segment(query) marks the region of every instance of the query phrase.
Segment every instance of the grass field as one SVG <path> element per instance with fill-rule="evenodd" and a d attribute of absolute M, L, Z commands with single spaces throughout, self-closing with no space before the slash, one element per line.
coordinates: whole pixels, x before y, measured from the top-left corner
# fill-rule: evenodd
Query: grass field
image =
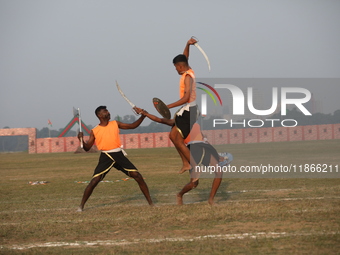
<path fill-rule="evenodd" d="M 106 182 L 100 183 L 88 201 L 83 212 L 76 212 L 86 185 L 85 181 L 89 181 L 98 159 L 98 153 L 83 153 L 28 154 L 22 153 L 0 154 L 0 218 L 0 254 L 213 254 L 340 254 L 340 178 L 316 179 L 289 178 L 285 179 L 273 178 L 224 178 L 216 197 L 216 205 L 210 206 L 207 202 L 212 179 L 201 179 L 198 187 L 184 196 L 184 206 L 177 206 L 175 195 L 189 179 L 188 174 L 177 175 L 181 163 L 174 148 L 152 149 L 127 150 L 129 158 L 139 169 L 147 183 L 156 206 L 149 207 L 134 180 L 123 180 L 126 176 L 113 169 L 106 177 Z M 315 141 L 228 145 L 216 146 L 218 151 L 227 151 L 233 153 L 235 166 L 269 163 L 276 165 L 287 163 L 300 164 L 323 163 L 340 165 L 340 140 L 329 140 L 327 141 Z M 29 181 L 48 181 L 47 185 L 28 185 Z"/>

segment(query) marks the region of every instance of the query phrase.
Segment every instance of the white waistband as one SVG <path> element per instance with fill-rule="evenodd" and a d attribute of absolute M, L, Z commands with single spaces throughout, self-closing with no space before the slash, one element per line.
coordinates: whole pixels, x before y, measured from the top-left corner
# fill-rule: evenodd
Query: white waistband
<path fill-rule="evenodd" d="M 183 112 L 185 111 L 189 111 L 189 108 L 193 106 L 196 106 L 196 101 L 191 101 L 193 102 L 188 103 L 181 108 L 176 114 L 178 116 L 182 116 Z"/>
<path fill-rule="evenodd" d="M 116 148 L 114 149 L 105 151 L 101 151 L 101 152 L 105 153 L 118 152 L 123 150 L 120 148 Z"/>
<path fill-rule="evenodd" d="M 202 143 L 207 144 L 207 142 L 205 141 L 191 141 L 186 144 L 188 147 L 188 145 Z"/>
<path fill-rule="evenodd" d="M 126 155 L 127 157 L 127 154 L 124 149 L 120 148 L 116 148 L 111 150 L 105 151 L 100 151 L 103 153 L 109 153 L 122 151 L 125 157 Z"/>

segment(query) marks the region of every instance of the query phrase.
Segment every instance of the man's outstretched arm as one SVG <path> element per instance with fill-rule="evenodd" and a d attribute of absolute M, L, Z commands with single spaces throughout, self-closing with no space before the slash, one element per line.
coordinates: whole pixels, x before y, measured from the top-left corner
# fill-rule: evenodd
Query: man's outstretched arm
<path fill-rule="evenodd" d="M 142 115 L 141 117 L 134 122 L 132 123 L 123 123 L 119 121 L 117 121 L 118 127 L 121 129 L 134 129 L 136 128 L 142 123 L 146 116 Z"/>
<path fill-rule="evenodd" d="M 175 122 L 174 123 L 174 119 L 172 119 L 160 118 L 147 112 L 148 111 L 143 110 L 141 113 L 150 119 L 154 121 L 159 123 L 164 124 L 171 126 L 173 126 Z"/>

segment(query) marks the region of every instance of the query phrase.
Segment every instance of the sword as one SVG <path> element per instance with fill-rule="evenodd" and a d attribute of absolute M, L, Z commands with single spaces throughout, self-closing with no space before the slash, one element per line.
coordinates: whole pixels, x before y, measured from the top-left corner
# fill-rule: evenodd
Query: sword
<path fill-rule="evenodd" d="M 198 43 L 194 43 L 194 44 L 203 55 L 207 62 L 209 71 L 211 70 L 209 58 L 208 57 L 204 51 L 198 44 Z M 196 37 L 192 36 L 193 37 L 190 37 L 194 39 L 198 42 L 198 39 Z"/>
<path fill-rule="evenodd" d="M 118 90 L 124 99 L 131 105 L 132 109 L 132 111 L 133 111 L 135 115 L 140 115 L 140 113 L 138 114 L 134 108 L 137 106 L 131 102 L 125 95 L 121 89 L 117 81 L 116 80 L 116 85 Z"/>
<path fill-rule="evenodd" d="M 80 132 L 82 132 L 81 119 L 80 108 L 75 109 L 73 106 L 73 111 L 74 117 L 78 117 L 79 131 Z M 83 140 L 84 139 L 80 138 L 80 147 L 83 148 Z"/>
<path fill-rule="evenodd" d="M 81 118 L 80 109 L 79 107 L 78 110 L 79 118 L 78 116 L 79 124 L 79 132 L 82 132 Z M 81 138 L 81 148 L 83 148 L 83 142 Z"/>

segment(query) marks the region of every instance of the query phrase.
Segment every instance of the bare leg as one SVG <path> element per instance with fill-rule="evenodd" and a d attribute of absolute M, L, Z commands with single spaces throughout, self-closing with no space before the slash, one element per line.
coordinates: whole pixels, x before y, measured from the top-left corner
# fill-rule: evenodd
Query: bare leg
<path fill-rule="evenodd" d="M 92 178 L 92 179 L 85 189 L 84 192 L 82 200 L 80 205 L 77 211 L 83 211 L 84 207 L 85 204 L 88 199 L 92 193 L 95 187 L 97 186 L 101 179 L 101 176 L 96 176 L 98 177 Z"/>
<path fill-rule="evenodd" d="M 213 185 L 212 183 L 212 188 L 210 194 L 208 202 L 211 205 L 215 204 L 214 203 L 214 198 L 221 183 L 222 179 L 223 178 L 214 178 Z"/>
<path fill-rule="evenodd" d="M 199 183 L 199 181 L 197 180 L 194 181 L 192 178 L 189 183 L 187 183 L 177 195 L 177 204 L 179 205 L 183 205 L 183 195 L 193 189 L 197 187 Z"/>
<path fill-rule="evenodd" d="M 210 195 L 208 201 L 209 204 L 212 205 L 214 204 L 214 198 L 221 183 L 222 179 L 223 172 L 216 172 L 215 175 L 215 177 L 213 181 L 211 190 Z M 210 161 L 211 165 L 215 165 L 219 163 L 217 161 L 212 155 Z"/>
<path fill-rule="evenodd" d="M 181 158 L 182 162 L 182 167 L 180 171 L 177 173 L 181 174 L 185 172 L 186 171 L 190 170 L 192 167 L 190 163 L 191 162 L 188 162 L 184 155 L 181 151 L 176 148 Z"/>
<path fill-rule="evenodd" d="M 133 171 L 129 172 L 130 177 L 134 178 L 135 180 L 138 184 L 147 201 L 149 204 L 149 205 L 153 206 L 153 204 L 152 200 L 150 196 L 148 187 L 141 174 L 137 171 Z"/>
<path fill-rule="evenodd" d="M 176 128 L 177 127 L 173 127 L 170 132 L 170 138 L 178 152 L 181 158 L 182 162 L 182 167 L 179 173 L 182 173 L 186 171 L 191 169 L 190 160 L 190 151 L 184 143 L 184 140 Z"/>

